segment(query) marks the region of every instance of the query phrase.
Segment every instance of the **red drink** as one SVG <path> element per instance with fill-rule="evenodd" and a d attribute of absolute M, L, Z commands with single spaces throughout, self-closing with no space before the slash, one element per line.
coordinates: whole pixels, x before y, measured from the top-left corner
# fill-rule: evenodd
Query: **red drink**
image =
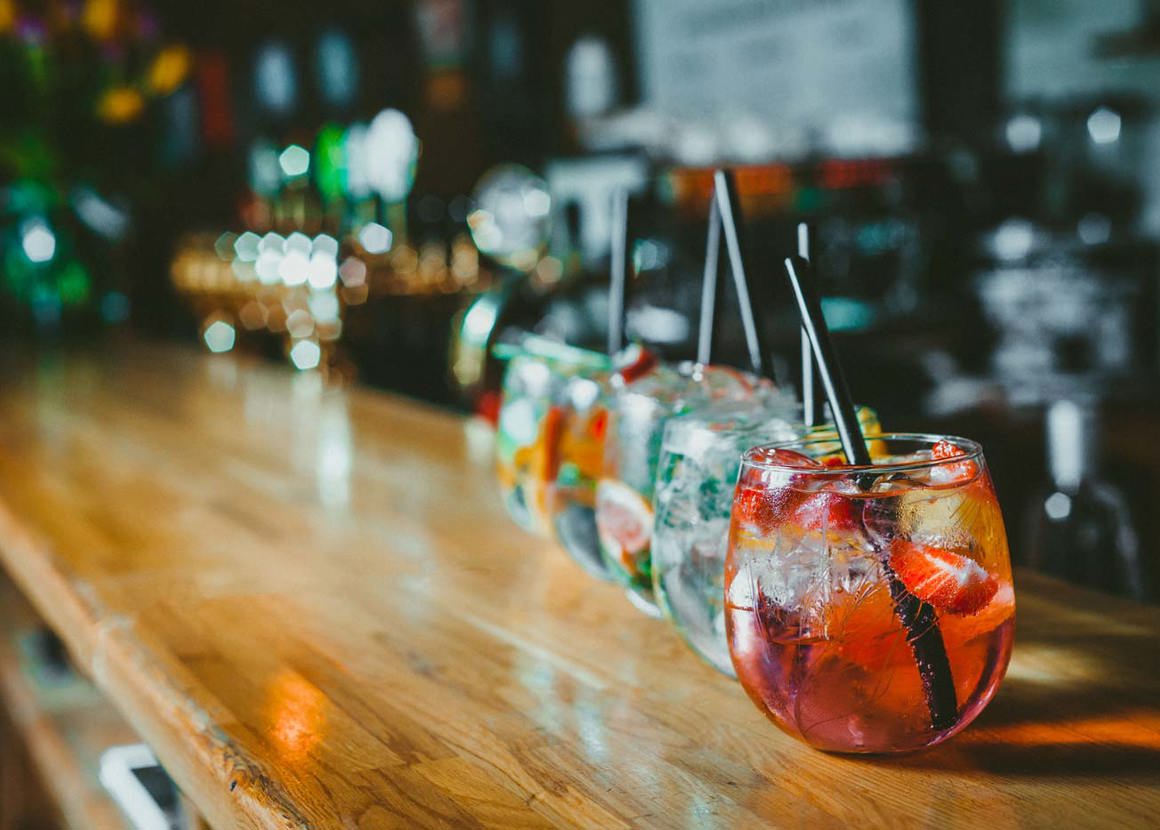
<path fill-rule="evenodd" d="M 1007 667 L 1014 633 L 1014 597 L 1004 524 L 980 448 L 971 441 L 923 436 L 889 435 L 873 440 L 874 467 L 849 468 L 833 457 L 834 441 L 807 441 L 777 449 L 758 448 L 745 454 L 734 504 L 726 572 L 726 623 L 731 655 L 740 681 L 754 702 L 783 730 L 816 747 L 837 752 L 884 753 L 921 749 L 946 739 L 969 724 L 993 697 Z"/>

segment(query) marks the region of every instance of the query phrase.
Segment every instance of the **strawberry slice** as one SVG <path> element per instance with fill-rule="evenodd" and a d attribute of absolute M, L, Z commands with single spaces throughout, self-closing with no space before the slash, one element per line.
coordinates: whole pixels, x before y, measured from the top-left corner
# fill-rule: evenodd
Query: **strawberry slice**
<path fill-rule="evenodd" d="M 607 556 L 621 565 L 630 576 L 635 577 L 642 575 L 642 566 L 648 562 L 647 557 L 651 541 L 654 517 L 650 503 L 630 486 L 616 479 L 602 479 L 597 483 L 596 496 L 596 520 L 599 543 Z"/>
<path fill-rule="evenodd" d="M 931 481 L 936 484 L 965 484 L 975 477 L 977 470 L 976 465 L 968 460 L 955 463 L 943 463 L 935 465 L 931 471 Z M 935 443 L 931 450 L 931 457 L 933 461 L 943 462 L 966 455 L 965 451 L 951 441 L 943 439 Z"/>
<path fill-rule="evenodd" d="M 858 517 L 855 501 L 836 492 L 821 491 L 816 493 L 802 494 L 804 498 L 793 512 L 794 520 L 804 528 L 811 530 L 828 530 L 849 531 L 858 527 Z"/>
<path fill-rule="evenodd" d="M 791 486 L 775 488 L 742 485 L 735 496 L 734 511 L 739 519 L 763 534 L 767 534 L 784 524 L 795 524 L 806 530 L 854 530 L 858 525 L 856 506 L 851 500 L 833 492 L 809 492 L 798 490 Z"/>
<path fill-rule="evenodd" d="M 552 406 L 547 411 L 540 431 L 539 440 L 541 445 L 540 468 L 537 472 L 541 482 L 554 482 L 558 472 L 560 460 L 560 444 L 564 421 L 564 409 L 559 406 Z"/>
<path fill-rule="evenodd" d="M 615 372 L 621 382 L 625 384 L 631 383 L 648 373 L 657 365 L 658 361 L 656 354 L 634 343 L 617 357 Z"/>
<path fill-rule="evenodd" d="M 935 443 L 931 450 L 931 458 L 935 460 L 945 460 L 965 455 L 964 451 L 951 441 L 944 439 Z"/>
<path fill-rule="evenodd" d="M 769 489 L 763 486 L 743 486 L 736 491 L 733 509 L 734 513 L 742 523 L 750 526 L 761 534 L 768 534 L 774 531 L 782 519 L 773 498 L 776 494 L 787 491 Z"/>
<path fill-rule="evenodd" d="M 918 598 L 939 610 L 961 615 L 975 614 L 989 603 L 998 590 L 998 580 L 970 557 L 940 548 L 919 544 L 897 537 L 891 544 L 890 564 L 906 588 Z"/>
<path fill-rule="evenodd" d="M 589 430 L 593 438 L 598 442 L 603 442 L 606 434 L 608 421 L 608 415 L 607 410 L 603 408 L 599 408 L 591 414 L 589 424 Z"/>
<path fill-rule="evenodd" d="M 763 533 L 769 533 L 780 524 L 793 523 L 807 530 L 854 530 L 858 525 L 857 506 L 853 500 L 840 493 L 829 490 L 809 491 L 795 488 L 793 475 L 788 485 L 771 486 L 762 482 L 759 468 L 750 468 L 756 475 L 743 479 L 735 497 L 737 516 Z M 824 466 L 819 461 L 792 450 L 760 447 L 750 451 L 749 458 L 754 462 L 816 471 Z"/>

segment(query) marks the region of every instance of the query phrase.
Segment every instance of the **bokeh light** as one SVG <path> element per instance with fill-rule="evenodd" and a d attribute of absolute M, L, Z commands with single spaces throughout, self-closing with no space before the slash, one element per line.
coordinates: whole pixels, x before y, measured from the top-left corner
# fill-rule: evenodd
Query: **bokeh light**
<path fill-rule="evenodd" d="M 231 351 L 234 347 L 236 339 L 236 332 L 234 326 L 222 319 L 217 319 L 206 326 L 203 332 L 203 339 L 208 350 L 213 353 L 223 353 Z"/>
<path fill-rule="evenodd" d="M 321 348 L 318 344 L 310 340 L 300 340 L 290 349 L 289 356 L 292 363 L 298 370 L 307 370 L 317 368 L 321 359 Z"/>
<path fill-rule="evenodd" d="M 21 233 L 21 244 L 23 252 L 30 262 L 39 264 L 51 261 L 55 255 L 57 244 L 55 235 L 43 220 L 36 219 L 25 223 Z"/>
<path fill-rule="evenodd" d="M 277 159 L 284 175 L 289 178 L 294 178 L 305 175 L 309 171 L 310 161 L 309 151 L 297 144 L 292 144 L 283 150 Z"/>
<path fill-rule="evenodd" d="M 391 248 L 393 236 L 389 229 L 378 223 L 371 222 L 365 225 L 359 232 L 359 242 L 368 253 L 379 254 L 388 252 Z"/>

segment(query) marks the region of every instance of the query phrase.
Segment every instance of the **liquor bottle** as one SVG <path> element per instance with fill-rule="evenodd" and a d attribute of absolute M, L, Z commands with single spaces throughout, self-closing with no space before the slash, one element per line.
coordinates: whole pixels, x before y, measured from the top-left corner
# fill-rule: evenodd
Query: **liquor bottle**
<path fill-rule="evenodd" d="M 1075 583 L 1143 599 L 1144 581 L 1140 563 L 1138 539 L 1125 498 L 1120 489 L 1100 477 L 1097 467 L 1098 416 L 1094 402 L 1063 399 L 1049 405 L 1046 417 L 1046 435 L 1050 484 L 1037 499 L 1032 512 L 1029 531 L 1029 562 L 1033 567 Z"/>

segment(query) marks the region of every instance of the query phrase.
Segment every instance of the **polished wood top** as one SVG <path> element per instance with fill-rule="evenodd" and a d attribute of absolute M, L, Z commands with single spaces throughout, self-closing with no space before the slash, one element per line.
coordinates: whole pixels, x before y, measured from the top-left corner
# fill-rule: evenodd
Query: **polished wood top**
<path fill-rule="evenodd" d="M 943 748 L 899 759 L 858 759 L 823 755 L 782 735 L 752 706 L 738 686 L 700 663 L 665 624 L 641 617 L 615 588 L 592 581 L 552 546 L 522 533 L 503 514 L 492 475 L 490 431 L 484 424 L 369 391 L 322 389 L 312 376 L 164 347 L 138 345 L 85 356 L 9 361 L 0 376 L 0 551 L 4 565 L 215 827 L 416 828 L 866 826 L 988 827 L 1149 825 L 1160 812 L 1160 612 L 1020 573 L 1018 639 L 1008 679 L 978 723 Z"/>

